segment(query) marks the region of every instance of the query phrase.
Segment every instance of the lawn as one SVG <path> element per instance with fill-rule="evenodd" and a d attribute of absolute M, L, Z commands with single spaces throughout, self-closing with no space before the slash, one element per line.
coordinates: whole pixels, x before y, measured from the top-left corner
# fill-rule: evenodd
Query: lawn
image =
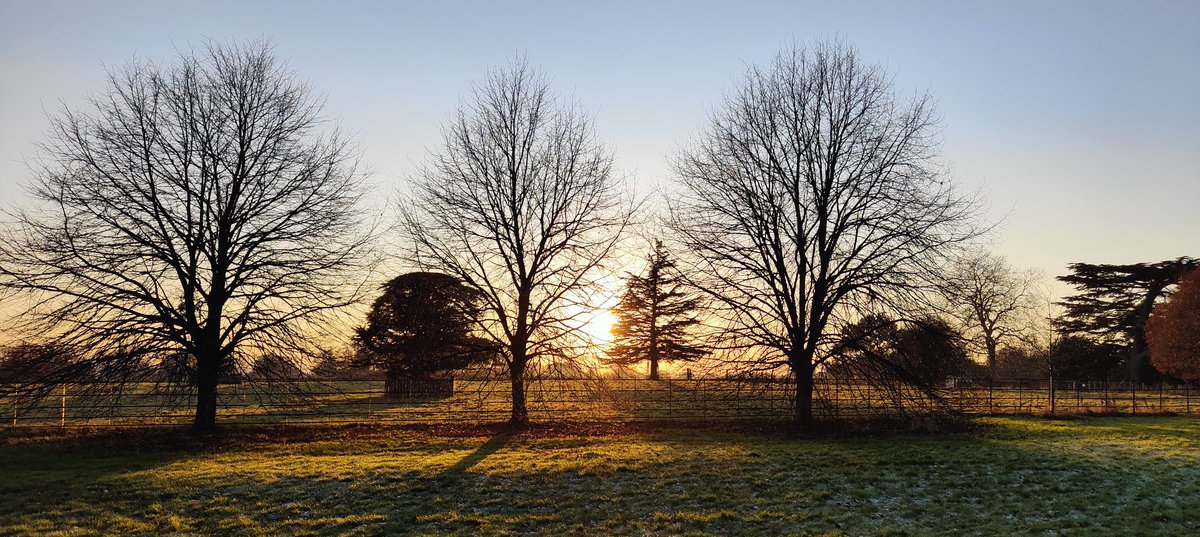
<path fill-rule="evenodd" d="M 487 429 L 433 430 L 373 428 L 235 429 L 214 438 L 171 440 L 168 431 L 110 433 L 100 437 L 57 439 L 0 438 L 0 534 L 454 534 L 563 534 L 1104 535 L 1190 535 L 1200 531 L 1200 417 L 1147 416 L 1058 420 L 1026 417 L 980 419 L 972 432 L 797 438 L 770 434 L 630 428 L 552 429 L 509 435 Z"/>

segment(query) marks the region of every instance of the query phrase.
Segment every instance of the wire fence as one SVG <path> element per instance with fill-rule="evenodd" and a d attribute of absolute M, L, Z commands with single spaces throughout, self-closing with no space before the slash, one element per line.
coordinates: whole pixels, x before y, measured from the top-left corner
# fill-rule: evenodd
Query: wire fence
<path fill-rule="evenodd" d="M 1200 413 L 1200 399 L 1194 386 L 1186 384 L 1139 384 L 1101 381 L 1056 383 L 1022 380 L 948 383 L 930 392 L 909 387 L 880 387 L 862 380 L 818 379 L 814 389 L 813 413 L 824 420 L 855 420 L 949 412 L 972 416 L 1017 414 L 1152 413 Z M 508 381 L 454 380 L 452 390 L 432 396 L 427 392 L 407 395 L 386 388 L 384 380 L 309 381 L 221 385 L 218 400 L 218 421 L 223 424 L 471 424 L 503 421 L 510 416 L 511 400 Z M 689 379 L 647 380 L 591 378 L 529 381 L 527 388 L 529 418 L 536 422 L 737 421 L 785 421 L 795 416 L 795 383 L 778 379 Z M 150 383 L 113 388 L 100 384 L 75 384 L 44 390 L 37 396 L 10 395 L 0 399 L 0 413 L 11 427 L 101 427 L 185 425 L 191 422 L 195 395 L 187 392 L 163 393 Z M 13 392 L 0 386 L 0 394 Z"/>

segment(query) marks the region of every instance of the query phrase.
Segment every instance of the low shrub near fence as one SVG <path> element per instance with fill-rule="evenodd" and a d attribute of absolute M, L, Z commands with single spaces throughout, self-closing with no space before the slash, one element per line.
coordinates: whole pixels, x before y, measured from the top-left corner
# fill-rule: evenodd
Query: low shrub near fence
<path fill-rule="evenodd" d="M 223 385 L 219 394 L 219 422 L 230 425 L 272 423 L 307 424 L 391 423 L 404 424 L 488 423 L 506 420 L 511 406 L 507 381 L 459 380 L 437 385 L 389 386 L 386 381 L 347 380 L 287 382 Z M 938 388 L 933 395 L 914 389 L 883 389 L 862 381 L 823 379 L 816 384 L 814 410 L 824 420 L 854 420 L 948 412 L 966 415 L 1124 413 L 1200 413 L 1200 401 L 1191 385 L 1142 385 L 1102 382 L 1059 383 L 1052 392 L 1045 381 L 999 381 L 983 384 L 955 384 Z M 795 385 L 784 380 L 690 379 L 643 380 L 594 378 L 530 380 L 527 390 L 530 418 L 535 421 L 621 422 L 636 421 L 784 421 L 793 418 Z M 134 426 L 190 424 L 194 399 L 188 393 L 160 394 L 150 385 L 125 385 L 118 392 L 101 385 L 80 384 L 57 387 L 39 397 L 6 396 L 0 399 L 0 414 L 10 427 L 43 426 Z M 407 396 L 395 396 L 408 388 Z"/>

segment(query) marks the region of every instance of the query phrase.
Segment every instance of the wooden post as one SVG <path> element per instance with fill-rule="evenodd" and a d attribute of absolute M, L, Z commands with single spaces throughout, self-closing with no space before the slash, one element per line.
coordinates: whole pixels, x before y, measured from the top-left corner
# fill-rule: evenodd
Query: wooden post
<path fill-rule="evenodd" d="M 667 408 L 667 416 L 675 416 L 674 407 L 674 396 L 673 383 L 667 383 L 667 399 L 668 403 Z"/>
<path fill-rule="evenodd" d="M 833 389 L 832 411 L 835 421 L 839 419 L 840 394 L 839 383 L 836 378 L 834 380 L 833 385 L 834 391 Z"/>
<path fill-rule="evenodd" d="M 1132 410 L 1132 414 L 1136 416 L 1137 412 L 1137 398 L 1136 400 L 1137 392 L 1137 383 L 1132 381 L 1131 386 Z"/>
<path fill-rule="evenodd" d="M 1048 393 L 1049 401 L 1048 410 L 1050 415 L 1054 415 L 1056 412 L 1055 398 L 1056 394 L 1055 378 L 1054 377 L 1053 370 L 1051 370 Z"/>
<path fill-rule="evenodd" d="M 66 385 L 64 384 L 61 389 L 61 396 L 60 419 L 60 427 L 65 427 L 66 407 Z"/>

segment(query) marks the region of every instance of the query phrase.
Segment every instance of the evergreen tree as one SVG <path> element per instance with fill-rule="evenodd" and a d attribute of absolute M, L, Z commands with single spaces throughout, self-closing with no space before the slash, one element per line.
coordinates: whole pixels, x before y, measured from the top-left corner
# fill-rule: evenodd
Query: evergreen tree
<path fill-rule="evenodd" d="M 429 272 L 413 272 L 396 277 L 383 286 L 383 293 L 374 303 L 368 315 L 367 325 L 357 329 L 355 340 L 361 350 L 354 364 L 384 371 L 389 380 L 408 378 L 427 378 L 436 373 L 454 370 L 486 362 L 496 356 L 498 349 L 493 344 L 474 334 L 483 296 L 453 276 Z"/>
<path fill-rule="evenodd" d="M 1147 349 L 1145 334 L 1145 326 L 1156 303 L 1166 295 L 1183 274 L 1200 267 L 1200 260 L 1186 257 L 1149 264 L 1113 265 L 1077 263 L 1069 265 L 1072 274 L 1057 277 L 1061 281 L 1075 286 L 1079 293 L 1067 297 L 1060 303 L 1065 309 L 1064 314 L 1056 323 L 1061 330 L 1068 333 L 1079 333 L 1094 336 L 1105 342 L 1128 344 L 1127 373 L 1131 380 L 1138 381 L 1155 371 L 1145 369 Z"/>
<path fill-rule="evenodd" d="M 610 363 L 628 365 L 645 361 L 649 362 L 649 379 L 659 379 L 659 363 L 665 362 L 693 361 L 707 354 L 707 350 L 695 341 L 689 330 L 700 322 L 695 315 L 701 307 L 699 298 L 690 296 L 686 293 L 675 265 L 661 241 L 655 241 L 653 252 L 647 257 L 648 265 L 643 275 L 630 274 L 627 279 L 625 290 L 614 312 L 617 319 L 612 330 L 614 342 L 608 353 Z"/>

